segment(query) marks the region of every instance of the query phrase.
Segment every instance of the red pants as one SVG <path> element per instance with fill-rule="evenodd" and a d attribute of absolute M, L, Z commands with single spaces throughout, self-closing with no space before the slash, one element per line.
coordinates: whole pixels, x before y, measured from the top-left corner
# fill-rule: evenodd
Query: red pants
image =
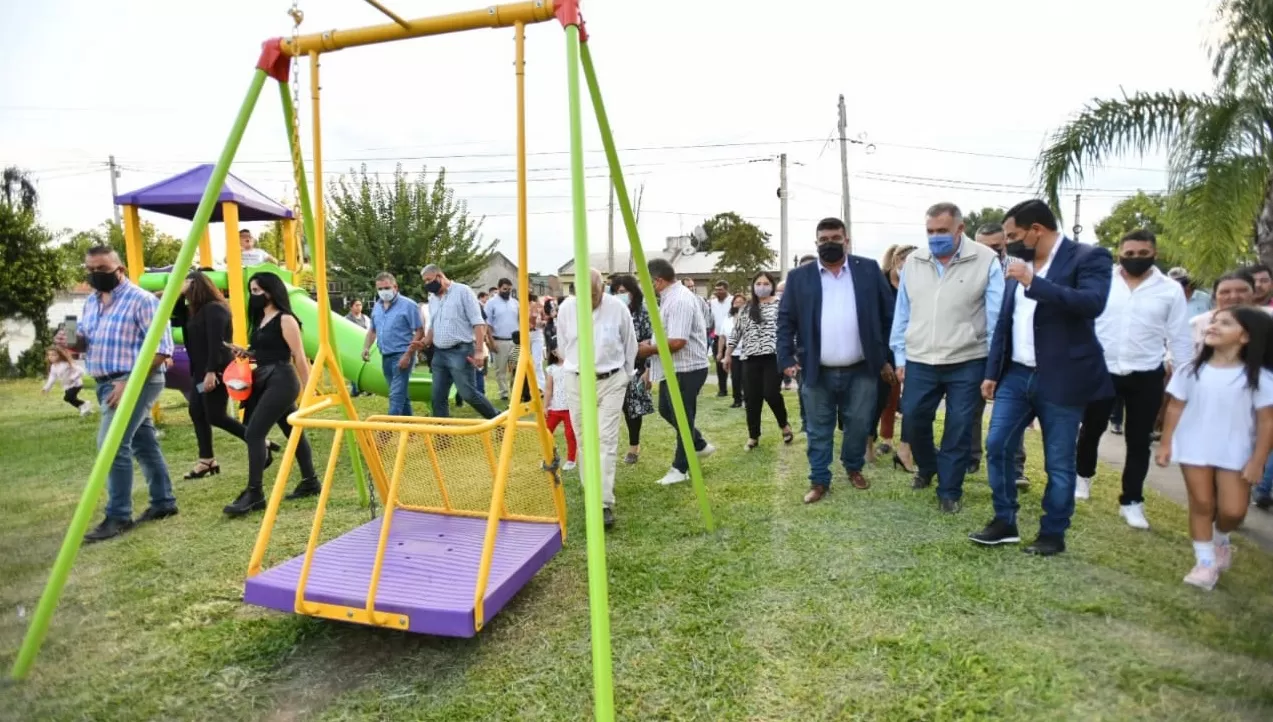
<path fill-rule="evenodd" d="M 576 462 L 576 452 L 577 448 L 576 439 L 569 411 L 565 409 L 555 410 L 550 409 L 546 411 L 546 419 L 547 427 L 550 433 L 555 435 L 555 431 L 558 425 L 564 423 L 565 427 L 565 433 L 567 444 L 567 461 Z"/>

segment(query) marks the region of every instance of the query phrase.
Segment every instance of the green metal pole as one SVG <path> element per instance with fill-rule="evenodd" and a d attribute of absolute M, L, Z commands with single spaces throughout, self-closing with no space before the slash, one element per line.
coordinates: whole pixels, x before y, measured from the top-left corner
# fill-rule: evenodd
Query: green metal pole
<path fill-rule="evenodd" d="M 298 136 L 294 103 L 286 83 L 280 82 L 278 86 L 282 100 L 285 125 L 288 136 L 288 143 L 297 185 L 303 225 L 307 244 L 316 238 L 314 215 L 312 209 L 305 170 L 299 142 L 293 142 Z M 360 505 L 367 508 L 370 504 L 368 485 L 358 445 L 353 430 L 347 430 L 345 448 L 349 450 L 351 464 L 356 480 Z M 340 359 L 336 338 L 334 334 L 329 338 L 335 358 Z M 316 179 L 320 184 L 322 179 Z"/>
<path fill-rule="evenodd" d="M 585 518 L 594 686 L 594 718 L 602 722 L 611 722 L 614 718 L 613 682 L 607 577 L 603 520 L 597 386 L 592 316 L 590 266 L 587 232 L 587 215 L 581 112 L 579 28 L 575 25 L 566 26 L 571 168 L 578 338 L 580 396 L 583 414 L 581 439 L 583 446 L 581 475 L 585 482 Z"/>
<path fill-rule="evenodd" d="M 701 465 L 694 449 L 692 430 L 689 424 L 666 335 L 657 306 L 657 298 L 639 237 L 637 226 L 607 115 L 605 109 L 588 46 L 583 43 L 581 57 L 583 71 L 590 93 L 618 202 L 629 239 L 633 260 L 644 296 L 681 439 L 686 450 L 691 480 L 707 531 L 715 530 L 715 524 L 702 475 Z M 576 260 L 576 279 L 580 277 L 580 265 Z"/>
<path fill-rule="evenodd" d="M 80 547 L 95 507 L 105 485 L 108 473 L 152 366 L 144 360 L 153 358 L 168 325 L 172 310 L 179 296 L 185 273 L 169 273 L 158 309 L 147 332 L 138 356 L 139 362 L 129 375 L 122 397 L 97 455 L 88 480 L 11 671 L 13 679 L 23 679 L 28 674 L 48 630 L 51 619 Z M 215 208 L 219 194 L 267 76 L 264 70 L 257 69 L 222 152 L 215 166 L 194 217 L 188 235 L 174 264 L 176 270 L 190 267 L 203 232 Z"/>

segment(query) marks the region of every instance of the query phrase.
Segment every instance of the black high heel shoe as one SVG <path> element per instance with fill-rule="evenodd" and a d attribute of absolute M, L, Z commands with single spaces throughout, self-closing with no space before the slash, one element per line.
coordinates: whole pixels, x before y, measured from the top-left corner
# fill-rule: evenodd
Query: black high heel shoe
<path fill-rule="evenodd" d="M 193 469 L 184 475 L 183 479 L 187 480 L 200 479 L 205 477 L 219 474 L 221 470 L 217 462 L 214 460 L 210 462 L 198 461 Z"/>
<path fill-rule="evenodd" d="M 916 473 L 916 469 L 908 468 L 895 451 L 892 456 L 892 462 L 894 470 L 899 468 L 907 473 L 912 474 Z"/>
<path fill-rule="evenodd" d="M 789 445 L 793 443 L 794 439 L 794 432 L 788 427 L 782 431 L 782 437 L 784 444 Z"/>

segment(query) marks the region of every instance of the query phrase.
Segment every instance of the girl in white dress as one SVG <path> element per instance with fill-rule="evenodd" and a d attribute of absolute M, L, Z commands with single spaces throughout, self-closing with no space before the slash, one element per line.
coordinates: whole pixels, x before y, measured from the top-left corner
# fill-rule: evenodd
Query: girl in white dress
<path fill-rule="evenodd" d="M 1266 460 L 1273 446 L 1273 349 L 1273 319 L 1264 311 L 1245 306 L 1216 311 L 1204 335 L 1204 346 L 1195 360 L 1176 371 L 1166 389 L 1170 398 L 1156 461 L 1161 467 L 1175 461 L 1181 468 L 1189 498 L 1190 530 L 1197 562 L 1183 582 L 1207 590 L 1214 588 L 1221 572 L 1231 567 L 1230 533 L 1243 522 L 1250 502 L 1251 487 L 1260 481 Z"/>

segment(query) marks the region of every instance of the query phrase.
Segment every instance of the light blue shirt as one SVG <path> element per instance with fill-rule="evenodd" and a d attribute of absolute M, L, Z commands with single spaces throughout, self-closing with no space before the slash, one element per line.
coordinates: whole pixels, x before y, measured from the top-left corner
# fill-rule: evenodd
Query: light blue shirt
<path fill-rule="evenodd" d="M 429 307 L 434 347 L 442 349 L 450 349 L 462 344 L 475 342 L 475 328 L 486 325 L 482 309 L 472 289 L 463 283 L 451 282 L 442 295 L 431 295 L 429 301 Z"/>
<path fill-rule="evenodd" d="M 906 350 L 905 337 L 909 324 L 911 307 L 903 273 L 899 273 L 899 283 L 889 344 L 893 352 L 895 369 L 906 365 Z M 984 296 L 987 336 L 987 354 L 988 354 L 1000 313 L 1003 299 L 1005 283 L 1003 265 L 999 262 L 991 262 L 989 266 L 989 278 Z M 939 278 L 944 276 L 946 266 L 934 259 Z M 961 239 L 960 246 L 955 255 L 956 260 L 969 240 Z"/>
<path fill-rule="evenodd" d="M 487 300 L 485 311 L 491 330 L 493 338 L 501 340 L 511 339 L 512 333 L 519 330 L 519 305 L 517 300 L 511 297 L 507 301 L 497 294 Z"/>
<path fill-rule="evenodd" d="M 417 330 L 423 328 L 417 304 L 411 299 L 399 294 L 387 305 L 378 299 L 375 303 L 371 315 L 371 328 L 376 334 L 376 341 L 383 355 L 400 354 L 406 352 Z"/>
<path fill-rule="evenodd" d="M 1187 311 L 1189 319 L 1193 317 L 1211 310 L 1212 304 L 1211 296 L 1206 292 L 1199 290 L 1194 290 L 1187 302 Z"/>
<path fill-rule="evenodd" d="M 821 349 L 820 365 L 830 367 L 848 367 L 865 359 L 858 321 L 854 281 L 849 266 L 852 260 L 847 257 L 837 273 L 832 271 L 819 261 L 819 273 L 822 290 L 821 321 L 820 329 Z"/>

